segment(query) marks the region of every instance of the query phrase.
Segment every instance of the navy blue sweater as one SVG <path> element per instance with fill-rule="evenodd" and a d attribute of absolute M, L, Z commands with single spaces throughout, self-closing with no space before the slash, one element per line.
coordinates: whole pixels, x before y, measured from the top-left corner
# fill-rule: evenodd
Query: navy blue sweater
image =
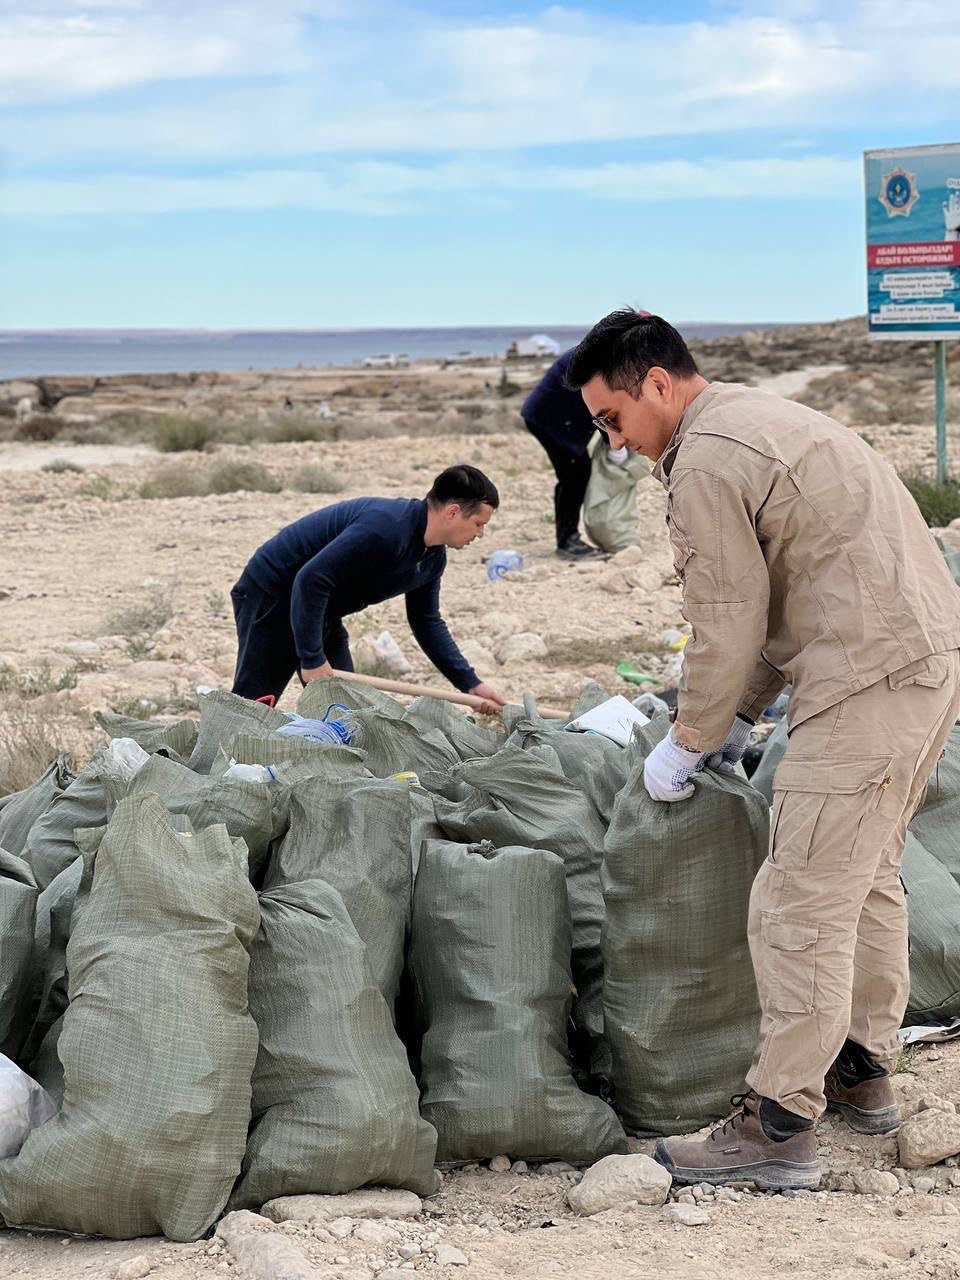
<path fill-rule="evenodd" d="M 579 390 L 573 391 L 565 387 L 564 378 L 573 354 L 572 349 L 561 355 L 545 373 L 534 389 L 528 394 L 521 408 L 521 417 L 570 454 L 584 454 L 595 429 Z"/>
<path fill-rule="evenodd" d="M 479 678 L 457 647 L 439 611 L 440 581 L 446 565 L 446 548 L 424 546 L 428 506 L 424 500 L 406 499 L 356 498 L 313 512 L 284 528 L 255 552 L 244 571 L 263 592 L 290 599 L 290 618 L 301 667 L 314 669 L 325 661 L 323 637 L 331 623 L 381 601 L 405 594 L 408 623 L 422 651 L 459 691 L 467 691 L 479 682 Z"/>

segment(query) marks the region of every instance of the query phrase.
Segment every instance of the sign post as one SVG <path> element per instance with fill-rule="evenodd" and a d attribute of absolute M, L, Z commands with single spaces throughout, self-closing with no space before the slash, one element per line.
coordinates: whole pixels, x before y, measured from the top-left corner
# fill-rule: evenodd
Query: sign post
<path fill-rule="evenodd" d="M 864 152 L 868 291 L 868 325 L 871 338 L 934 341 L 937 474 L 938 484 L 948 480 L 946 425 L 946 341 L 960 339 L 960 143 Z"/>

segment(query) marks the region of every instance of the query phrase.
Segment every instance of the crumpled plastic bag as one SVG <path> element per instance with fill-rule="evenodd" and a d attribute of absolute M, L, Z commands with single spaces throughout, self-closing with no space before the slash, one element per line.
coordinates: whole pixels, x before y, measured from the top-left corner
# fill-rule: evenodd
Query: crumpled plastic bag
<path fill-rule="evenodd" d="M 12 1157 L 18 1154 L 29 1132 L 53 1117 L 57 1111 L 56 1103 L 43 1088 L 7 1057 L 0 1055 L 0 1158 Z"/>

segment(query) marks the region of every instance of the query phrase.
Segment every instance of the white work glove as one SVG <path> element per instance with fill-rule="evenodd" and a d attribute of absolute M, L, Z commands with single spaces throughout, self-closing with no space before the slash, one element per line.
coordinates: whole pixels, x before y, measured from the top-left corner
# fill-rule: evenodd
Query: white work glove
<path fill-rule="evenodd" d="M 706 766 L 728 774 L 734 773 L 737 765 L 741 760 L 748 745 L 751 730 L 754 726 L 752 722 L 737 715 L 723 745 L 719 750 L 708 754 L 706 761 Z"/>
<path fill-rule="evenodd" d="M 688 799 L 693 795 L 695 788 L 689 780 L 692 774 L 701 770 L 705 760 L 705 753 L 684 749 L 674 741 L 671 731 L 656 747 L 646 759 L 644 767 L 644 782 L 648 793 L 655 801 L 674 802 Z"/>

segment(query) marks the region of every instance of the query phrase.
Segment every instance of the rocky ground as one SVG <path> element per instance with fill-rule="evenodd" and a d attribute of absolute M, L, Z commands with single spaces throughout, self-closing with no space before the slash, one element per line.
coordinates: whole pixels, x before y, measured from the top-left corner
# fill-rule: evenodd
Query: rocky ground
<path fill-rule="evenodd" d="M 220 386 L 221 422 L 275 421 L 278 412 L 310 417 L 315 438 L 282 443 L 215 440 L 216 450 L 165 457 L 129 425 L 162 401 L 164 412 L 199 412 L 184 396 L 184 383 L 112 380 L 107 389 L 70 387 L 70 405 L 48 390 L 41 416 L 60 418 L 54 438 L 44 443 L 22 438 L 11 415 L 0 450 L 0 536 L 7 551 L 0 566 L 0 790 L 39 771 L 47 751 L 62 744 L 82 759 L 97 735 L 91 712 L 110 707 L 145 714 L 189 709 L 196 684 L 228 684 L 235 654 L 228 591 L 251 551 L 282 524 L 340 495 L 421 495 L 443 465 L 467 459 L 487 470 L 502 488 L 503 504 L 483 542 L 451 556 L 443 603 L 452 628 L 483 676 L 515 698 L 531 689 L 545 705 L 568 706 L 586 679 L 629 693 L 614 671 L 622 658 L 667 684 L 674 657 L 662 642 L 663 632 L 681 622 L 659 487 L 648 481 L 638 488 L 638 550 L 583 567 L 561 563 L 552 555 L 551 474 L 539 446 L 519 427 L 515 408 L 540 367 L 509 368 L 505 389 L 497 366 L 472 368 L 427 366 L 385 374 L 301 371 L 279 375 L 230 375 L 229 394 Z M 896 1277 L 960 1278 L 960 1168 L 953 1167 L 954 1100 L 960 1100 L 960 1047 L 947 1045 L 912 1049 L 896 1082 L 909 1111 L 925 1104 L 934 1116 L 923 1122 L 943 1143 L 926 1155 L 941 1162 L 906 1173 L 896 1139 L 860 1139 L 831 1119 L 820 1127 L 826 1190 L 789 1196 L 683 1193 L 680 1219 L 660 1205 L 621 1203 L 590 1218 L 576 1215 L 566 1199 L 580 1171 L 470 1168 L 446 1174 L 441 1192 L 415 1218 L 371 1222 L 359 1212 L 338 1223 L 256 1223 L 198 1245 L 77 1240 L 53 1234 L 0 1233 L 0 1276 L 65 1277 L 310 1276 L 348 1280 L 568 1276 L 638 1278 L 792 1275 L 827 1280 L 884 1272 Z M 800 399 L 829 395 L 830 379 L 894 377 L 901 393 L 912 386 L 910 357 L 899 344 L 869 344 L 847 323 L 713 343 L 704 365 L 712 375 L 757 380 Z M 931 466 L 934 435 L 925 411 L 891 422 L 887 412 L 863 415 L 840 396 L 846 419 L 902 470 Z M 355 639 L 388 627 L 409 659 L 416 679 L 436 678 L 408 636 L 400 602 L 389 602 L 353 622 Z M 276 491 L 202 492 L 213 465 L 250 463 L 273 476 Z M 192 497 L 143 498 L 141 485 L 172 466 L 204 480 Z M 485 578 L 483 554 L 509 546 L 523 552 L 525 569 L 495 584 Z M 280 1260 L 276 1237 L 249 1245 L 249 1231 L 273 1231 L 300 1251 L 300 1260 L 272 1273 L 255 1260 L 264 1252 Z M 322 492 L 296 489 L 307 467 L 319 470 Z M 293 411 L 278 408 L 279 388 L 300 384 Z M 187 385 L 213 398 L 217 378 Z"/>

